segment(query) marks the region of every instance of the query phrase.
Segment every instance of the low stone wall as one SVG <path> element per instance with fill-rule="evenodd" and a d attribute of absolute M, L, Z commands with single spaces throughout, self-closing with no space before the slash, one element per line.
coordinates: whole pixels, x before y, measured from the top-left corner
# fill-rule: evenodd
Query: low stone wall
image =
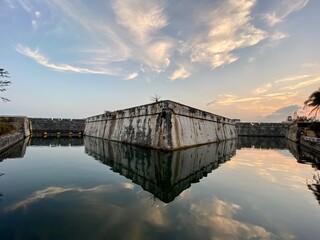
<path fill-rule="evenodd" d="M 166 150 L 172 150 L 236 138 L 237 136 L 235 126 L 233 120 L 174 102 L 170 101 L 162 101 L 150 104 L 127 109 L 90 117 L 86 120 L 86 124 L 84 134 L 89 136 L 132 144 L 148 147 Z"/>
<path fill-rule="evenodd" d="M 236 123 L 236 127 L 238 135 L 239 136 L 254 136 L 275 137 L 286 137 L 287 132 L 288 128 L 288 125 L 284 123 L 257 123 L 251 122 L 253 123 L 247 122 L 239 122 L 241 123 Z"/>
<path fill-rule="evenodd" d="M 27 137 L 30 136 L 31 130 L 31 125 L 27 117 L 23 117 L 5 116 L 1 116 L 0 118 L 0 122 L 7 123 L 13 125 L 16 129 L 16 131 L 12 132 L 12 133 L 1 136 L 0 137 L 0 152 L 2 152 L 6 150 L 15 144 Z"/>
<path fill-rule="evenodd" d="M 37 137 L 48 136 L 48 137 L 55 136 L 82 136 L 85 126 L 85 119 L 69 119 L 49 118 L 29 118 L 32 124 L 32 135 L 33 137 Z"/>

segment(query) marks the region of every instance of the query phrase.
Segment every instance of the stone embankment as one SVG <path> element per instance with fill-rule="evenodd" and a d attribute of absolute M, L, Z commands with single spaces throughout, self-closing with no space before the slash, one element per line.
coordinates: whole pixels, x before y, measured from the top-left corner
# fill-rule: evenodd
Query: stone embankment
<path fill-rule="evenodd" d="M 206 112 L 187 106 L 174 102 L 166 100 L 150 104 L 117 111 L 91 117 L 86 120 L 84 135 L 126 143 L 159 149 L 168 150 L 173 150 L 236 138 L 237 136 L 234 121 L 230 119 L 210 113 Z"/>
<path fill-rule="evenodd" d="M 265 137 L 286 137 L 286 136 L 288 129 L 288 125 L 285 123 L 266 123 L 246 122 L 239 122 L 241 123 L 236 123 L 236 127 L 238 135 L 239 136 L 246 136 Z"/>
<path fill-rule="evenodd" d="M 296 122 L 290 125 L 287 133 L 286 138 L 290 140 L 298 143 L 302 146 L 317 154 L 320 154 L 320 138 L 315 137 L 315 134 L 311 134 L 311 137 L 308 133 L 308 130 L 312 122 Z M 320 123 L 316 123 L 316 124 L 320 124 Z"/>
<path fill-rule="evenodd" d="M 74 136 L 78 137 L 82 137 L 85 126 L 85 119 L 69 119 L 47 118 L 32 118 L 22 117 L 2 116 L 0 118 L 0 122 L 7 123 L 14 126 L 16 130 L 11 133 L 1 136 L 0 137 L 0 152 L 4 151 L 25 138 L 30 136 L 35 137 L 60 137 L 67 136 L 71 137 Z"/>
<path fill-rule="evenodd" d="M 0 136 L 0 152 L 2 152 L 6 150 L 17 143 L 25 138 L 30 136 L 31 132 L 31 126 L 30 122 L 27 117 L 19 117 L 7 116 L 3 116 L 1 117 L 0 118 L 0 122 L 5 123 L 12 125 L 13 125 L 16 130 L 11 133 Z"/>
<path fill-rule="evenodd" d="M 35 137 L 39 137 L 46 136 L 50 137 L 63 136 L 82 136 L 85 126 L 85 119 L 69 119 L 49 118 L 29 118 L 32 124 L 32 136 Z"/>
<path fill-rule="evenodd" d="M 316 152 L 316 153 L 320 154 L 320 138 L 312 137 L 302 136 L 300 142 L 300 144 L 309 149 L 312 151 Z M 318 161 L 320 162 L 320 158 Z"/>

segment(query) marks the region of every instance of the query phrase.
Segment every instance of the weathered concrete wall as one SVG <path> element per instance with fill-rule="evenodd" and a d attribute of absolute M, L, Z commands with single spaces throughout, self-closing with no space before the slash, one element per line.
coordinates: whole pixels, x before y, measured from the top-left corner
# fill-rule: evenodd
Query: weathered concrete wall
<path fill-rule="evenodd" d="M 85 120 L 83 119 L 69 119 L 49 118 L 29 118 L 32 124 L 32 136 L 34 137 L 49 136 L 75 136 L 82 135 L 84 130 L 85 124 Z"/>
<path fill-rule="evenodd" d="M 288 130 L 286 136 L 286 138 L 292 141 L 297 142 L 299 141 L 298 130 L 298 125 L 296 124 L 292 124 L 288 126 Z"/>
<path fill-rule="evenodd" d="M 183 191 L 191 186 L 191 184 L 197 182 L 215 169 L 221 164 L 230 159 L 236 153 L 236 140 L 231 140 L 180 150 L 168 152 L 147 148 L 143 148 L 131 145 L 95 138 L 84 136 L 85 152 L 105 164 L 111 167 L 112 170 L 130 179 L 135 183 L 139 184 L 142 188 L 151 193 L 164 202 L 170 202 Z"/>
<path fill-rule="evenodd" d="M 89 136 L 127 143 L 160 149 L 171 150 L 220 141 L 228 139 L 232 139 L 237 137 L 235 126 L 233 120 L 196 109 L 177 103 L 170 101 L 161 101 L 155 103 L 90 117 L 86 121 L 84 135 Z"/>
<path fill-rule="evenodd" d="M 29 118 L 23 117 L 3 116 L 0 117 L 0 122 L 7 123 L 13 125 L 16 129 L 16 131 L 12 133 L 1 136 L 0 137 L 0 152 L 2 152 L 9 148 L 18 142 L 29 136 L 30 136 L 31 130 L 31 125 L 28 119 Z"/>
<path fill-rule="evenodd" d="M 7 123 L 13 125 L 17 130 L 19 132 L 23 133 L 23 136 L 26 137 L 31 135 L 31 129 L 32 127 L 30 122 L 28 118 L 24 116 L 0 116 L 0 122 Z"/>
<path fill-rule="evenodd" d="M 247 122 L 249 123 L 243 122 L 239 122 L 241 123 L 236 123 L 236 127 L 238 135 L 239 136 L 256 136 L 277 137 L 286 137 L 288 126 L 287 124 L 283 123 L 253 123 Z"/>

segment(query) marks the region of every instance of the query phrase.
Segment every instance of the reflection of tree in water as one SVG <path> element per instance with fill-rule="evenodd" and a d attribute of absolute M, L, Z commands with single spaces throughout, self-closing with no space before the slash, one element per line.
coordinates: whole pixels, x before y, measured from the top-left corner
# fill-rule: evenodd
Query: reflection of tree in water
<path fill-rule="evenodd" d="M 2 201 L 2 199 L 1 199 L 3 195 L 0 191 L 0 201 Z M 3 174 L 4 176 L 4 173 L 0 173 L 0 178 Z"/>
<path fill-rule="evenodd" d="M 308 181 L 307 181 L 306 185 L 307 184 L 308 188 L 312 191 L 319 203 L 320 205 L 320 176 L 318 171 L 317 174 L 313 174 L 313 178 L 311 183 L 308 183 Z"/>

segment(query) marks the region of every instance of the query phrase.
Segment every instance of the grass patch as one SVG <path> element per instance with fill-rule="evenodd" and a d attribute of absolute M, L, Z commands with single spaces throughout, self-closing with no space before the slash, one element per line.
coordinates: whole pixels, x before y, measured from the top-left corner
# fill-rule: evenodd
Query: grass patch
<path fill-rule="evenodd" d="M 15 126 L 11 125 L 12 124 L 0 122 L 0 136 L 3 135 L 10 133 L 16 130 Z"/>

